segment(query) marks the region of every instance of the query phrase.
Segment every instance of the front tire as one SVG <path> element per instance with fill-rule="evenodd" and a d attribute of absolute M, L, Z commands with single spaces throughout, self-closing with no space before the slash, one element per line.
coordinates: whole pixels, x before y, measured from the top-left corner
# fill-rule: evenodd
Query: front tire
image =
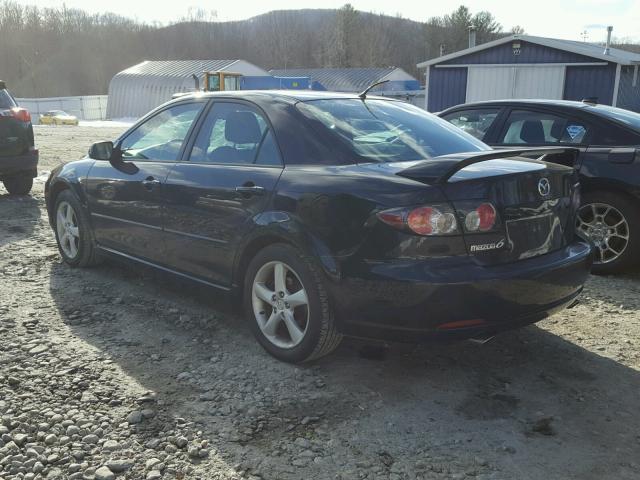
<path fill-rule="evenodd" d="M 589 192 L 583 195 L 582 204 L 579 210 L 577 220 L 577 230 L 584 236 L 594 242 L 596 253 L 592 270 L 593 274 L 609 274 L 618 273 L 632 269 L 638 265 L 640 258 L 640 210 L 638 206 L 624 196 L 610 192 Z"/>
<path fill-rule="evenodd" d="M 70 190 L 64 190 L 56 198 L 54 210 L 54 229 L 60 253 L 64 261 L 72 267 L 86 267 L 98 264 L 100 259 L 97 254 L 89 222 L 85 211 L 80 203 Z"/>
<path fill-rule="evenodd" d="M 246 272 L 243 299 L 245 313 L 255 337 L 265 350 L 279 360 L 292 363 L 299 363 L 314 360 L 330 353 L 339 345 L 342 336 L 336 329 L 329 298 L 327 294 L 319 271 L 315 264 L 295 248 L 285 244 L 274 244 L 265 248 L 256 255 L 250 263 Z"/>
<path fill-rule="evenodd" d="M 33 185 L 33 178 L 29 176 L 15 176 L 13 177 L 5 178 L 3 181 L 4 186 L 11 195 L 24 195 L 28 194 L 31 190 Z"/>

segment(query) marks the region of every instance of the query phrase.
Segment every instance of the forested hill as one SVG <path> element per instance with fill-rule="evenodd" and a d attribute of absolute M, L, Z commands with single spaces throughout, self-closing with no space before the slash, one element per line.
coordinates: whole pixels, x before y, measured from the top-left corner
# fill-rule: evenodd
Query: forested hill
<path fill-rule="evenodd" d="M 230 59 L 241 58 L 266 68 L 387 66 L 398 66 L 417 76 L 416 63 L 438 55 L 441 43 L 449 53 L 467 47 L 468 25 L 476 25 L 478 44 L 508 34 L 489 12 L 472 13 L 463 5 L 450 14 L 420 22 L 398 17 L 356 11 L 349 4 L 337 10 L 318 9 L 275 11 L 242 21 L 216 22 L 214 14 L 198 11 L 167 26 L 144 24 L 111 13 L 92 15 L 80 10 L 64 8 L 41 8 L 21 5 L 11 0 L 0 1 L 0 78 L 5 80 L 16 97 L 35 97 L 96 94 L 106 94 L 110 79 L 119 71 L 144 60 L 191 59 Z"/>

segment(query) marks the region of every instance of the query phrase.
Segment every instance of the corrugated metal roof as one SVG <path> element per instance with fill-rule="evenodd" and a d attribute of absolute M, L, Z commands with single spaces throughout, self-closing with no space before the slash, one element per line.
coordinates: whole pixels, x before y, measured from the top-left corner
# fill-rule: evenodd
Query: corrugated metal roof
<path fill-rule="evenodd" d="M 270 70 L 270 74 L 277 77 L 310 77 L 312 82 L 316 81 L 320 83 L 328 90 L 342 92 L 359 92 L 365 89 L 372 84 L 383 79 L 396 70 L 396 67 L 389 67 L 385 68 L 307 68 L 285 69 Z"/>
<path fill-rule="evenodd" d="M 239 60 L 235 60 L 179 60 L 157 61 L 145 61 L 120 72 L 116 76 L 132 75 L 137 76 L 149 75 L 156 76 L 183 77 L 187 77 L 195 74 L 199 75 L 205 71 L 215 71 L 227 69 Z"/>
<path fill-rule="evenodd" d="M 559 49 L 601 60 L 628 65 L 640 63 L 640 54 L 615 48 L 610 48 L 609 53 L 605 55 L 603 45 L 577 41 L 550 38 L 525 35 L 512 35 L 500 39 L 439 57 L 417 64 L 418 68 L 424 68 L 473 53 L 507 43 L 517 40 L 528 42 L 552 48 Z"/>

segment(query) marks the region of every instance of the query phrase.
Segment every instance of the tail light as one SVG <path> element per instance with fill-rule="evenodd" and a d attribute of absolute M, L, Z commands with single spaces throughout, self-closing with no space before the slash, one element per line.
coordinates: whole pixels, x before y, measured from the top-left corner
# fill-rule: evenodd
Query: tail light
<path fill-rule="evenodd" d="M 19 107 L 15 107 L 11 109 L 11 110 L 14 117 L 15 118 L 23 122 L 30 122 L 31 120 L 31 116 L 28 110 L 24 108 Z"/>
<path fill-rule="evenodd" d="M 17 119 L 23 122 L 31 122 L 31 116 L 28 110 L 24 108 L 20 107 L 14 107 L 8 110 L 0 111 L 0 117 L 12 117 Z"/>
<path fill-rule="evenodd" d="M 464 224 L 465 224 L 465 229 L 470 232 L 486 232 L 491 230 L 495 226 L 497 215 L 496 211 L 492 204 L 488 203 L 483 203 L 477 207 L 477 208 L 466 213 Z"/>
<path fill-rule="evenodd" d="M 459 233 L 457 223 L 453 209 L 446 205 L 435 205 L 433 206 L 423 206 L 411 209 L 392 209 L 379 212 L 377 216 L 381 221 L 397 229 L 408 229 L 417 234 L 425 236 L 433 236 Z"/>
<path fill-rule="evenodd" d="M 481 201 L 469 201 L 455 202 L 454 206 L 456 210 L 459 223 L 463 226 L 464 233 L 485 233 L 495 231 L 500 225 L 500 218 L 495 207 L 491 202 Z"/>

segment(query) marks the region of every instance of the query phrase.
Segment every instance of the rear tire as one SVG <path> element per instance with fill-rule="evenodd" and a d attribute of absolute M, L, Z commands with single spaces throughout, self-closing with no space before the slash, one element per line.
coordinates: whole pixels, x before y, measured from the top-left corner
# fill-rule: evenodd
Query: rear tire
<path fill-rule="evenodd" d="M 243 301 L 245 313 L 255 337 L 265 350 L 279 360 L 292 363 L 300 363 L 317 359 L 330 353 L 338 346 L 343 336 L 337 331 L 329 299 L 318 267 L 307 257 L 294 247 L 284 244 L 273 244 L 263 249 L 253 258 L 248 267 L 245 276 Z"/>
<path fill-rule="evenodd" d="M 640 262 L 640 209 L 638 205 L 626 197 L 612 192 L 604 191 L 596 191 L 583 194 L 581 207 L 579 211 L 577 227 L 579 232 L 592 240 L 595 245 L 595 255 L 592 273 L 597 274 L 611 274 L 623 272 L 635 268 Z"/>
<path fill-rule="evenodd" d="M 87 267 L 97 265 L 101 260 L 97 253 L 93 236 L 87 216 L 84 209 L 73 193 L 69 190 L 63 190 L 56 198 L 53 219 L 56 239 L 61 256 L 66 263 L 73 267 Z"/>
<path fill-rule="evenodd" d="M 4 186 L 11 195 L 24 195 L 28 194 L 31 190 L 33 185 L 33 178 L 29 176 L 15 176 L 13 177 L 5 178 L 3 181 Z"/>

